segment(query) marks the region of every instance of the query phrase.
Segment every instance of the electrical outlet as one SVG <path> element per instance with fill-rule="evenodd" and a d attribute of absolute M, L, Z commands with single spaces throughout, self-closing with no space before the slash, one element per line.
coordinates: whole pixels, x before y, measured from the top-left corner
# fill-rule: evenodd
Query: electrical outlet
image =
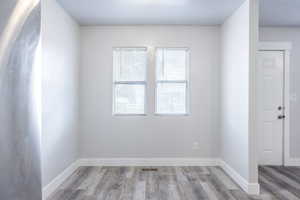
<path fill-rule="evenodd" d="M 199 143 L 198 142 L 194 142 L 193 144 L 193 148 L 194 150 L 198 150 L 200 147 L 199 148 Z"/>

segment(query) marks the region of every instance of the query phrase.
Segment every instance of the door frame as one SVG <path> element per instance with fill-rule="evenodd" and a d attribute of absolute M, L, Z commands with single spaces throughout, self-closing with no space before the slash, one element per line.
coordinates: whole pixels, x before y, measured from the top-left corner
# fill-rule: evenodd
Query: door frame
<path fill-rule="evenodd" d="M 284 96 L 283 101 L 285 109 L 284 111 L 285 117 L 283 128 L 283 164 L 284 166 L 288 166 L 291 164 L 292 160 L 290 154 L 290 53 L 292 49 L 292 43 L 290 42 L 259 42 L 258 49 L 260 51 L 282 51 L 284 54 L 284 86 L 283 85 L 284 90 L 283 94 Z M 257 122 L 256 127 L 257 132 L 258 130 L 259 122 Z"/>

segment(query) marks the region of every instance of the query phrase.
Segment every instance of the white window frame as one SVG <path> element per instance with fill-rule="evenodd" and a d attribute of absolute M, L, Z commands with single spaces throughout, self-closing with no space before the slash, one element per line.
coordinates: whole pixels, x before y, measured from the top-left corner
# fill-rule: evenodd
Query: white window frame
<path fill-rule="evenodd" d="M 155 115 L 160 116 L 186 116 L 190 115 L 190 56 L 190 48 L 186 47 L 157 47 L 155 51 Z M 165 80 L 158 80 L 158 75 L 157 56 L 157 52 L 159 49 L 176 50 L 185 50 L 186 52 L 186 79 L 184 80 L 179 81 Z M 158 95 L 157 93 L 158 87 L 157 87 L 159 83 L 186 83 L 186 106 L 185 104 L 186 112 L 184 113 L 159 113 L 158 111 L 157 104 L 158 106 L 158 101 L 157 99 Z"/>
<path fill-rule="evenodd" d="M 112 90 L 112 115 L 115 116 L 146 116 L 147 114 L 147 80 L 148 60 L 148 51 L 147 47 L 113 47 L 112 53 L 114 53 L 115 50 L 132 49 L 140 49 L 145 50 L 146 54 L 145 79 L 144 81 L 116 81 L 115 73 L 114 56 L 112 56 L 113 73 Z M 116 110 L 116 98 L 115 89 L 116 85 L 122 85 L 120 84 L 131 85 L 144 85 L 145 90 L 144 93 L 144 113 L 117 113 Z"/>

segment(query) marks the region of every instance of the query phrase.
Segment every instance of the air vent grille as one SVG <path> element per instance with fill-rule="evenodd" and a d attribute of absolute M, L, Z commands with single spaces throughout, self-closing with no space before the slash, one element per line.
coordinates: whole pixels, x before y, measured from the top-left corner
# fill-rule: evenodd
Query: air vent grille
<path fill-rule="evenodd" d="M 142 171 L 149 172 L 156 172 L 159 170 L 156 168 L 143 168 Z"/>

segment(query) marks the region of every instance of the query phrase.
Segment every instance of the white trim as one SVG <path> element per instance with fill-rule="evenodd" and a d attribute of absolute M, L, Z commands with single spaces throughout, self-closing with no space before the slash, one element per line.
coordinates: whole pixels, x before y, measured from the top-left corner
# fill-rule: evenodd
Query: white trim
<path fill-rule="evenodd" d="M 111 97 L 112 103 L 112 116 L 146 116 L 147 114 L 147 95 L 148 89 L 147 85 L 148 79 L 147 75 L 148 75 L 149 56 L 149 52 L 148 47 L 136 47 L 132 46 L 134 47 L 113 47 L 112 52 L 112 79 L 112 99 Z M 116 69 L 114 61 L 115 61 L 114 56 L 115 51 L 119 51 L 120 52 L 124 50 L 134 50 L 134 51 L 138 50 L 145 51 L 146 57 L 146 61 L 145 72 L 144 77 L 145 75 L 145 80 L 143 81 L 117 81 L 116 79 L 116 75 L 115 73 Z M 115 100 L 116 98 L 115 87 L 120 84 L 133 85 L 143 85 L 144 87 L 144 112 L 142 113 L 120 113 L 116 112 L 116 104 Z"/>
<path fill-rule="evenodd" d="M 249 155 L 248 161 L 249 161 L 248 165 L 249 179 L 250 182 L 258 182 L 258 165 L 257 160 L 258 162 L 257 155 L 258 157 L 257 150 L 258 149 L 257 138 L 258 136 L 256 130 L 256 111 L 257 113 L 256 106 L 257 102 L 256 101 L 256 71 L 257 55 L 259 36 L 258 38 L 259 32 L 259 0 L 252 0 L 248 2 L 249 6 L 250 19 L 249 23 L 250 27 L 250 34 L 249 67 L 249 103 L 248 107 L 249 111 L 248 116 L 249 116 L 248 123 L 249 123 L 248 130 L 248 140 L 249 150 L 248 157 Z"/>
<path fill-rule="evenodd" d="M 283 162 L 285 166 L 289 166 L 289 163 L 293 163 L 292 159 L 290 155 L 290 52 L 292 48 L 292 43 L 290 42 L 260 42 L 259 45 L 259 50 L 261 51 L 265 50 L 266 51 L 283 51 L 284 53 L 284 108 L 285 106 L 284 113 L 285 117 L 284 124 L 284 145 L 283 149 L 284 151 L 283 158 Z"/>
<path fill-rule="evenodd" d="M 286 161 L 285 166 L 292 166 L 299 167 L 300 165 L 300 158 L 289 158 L 287 162 Z"/>
<path fill-rule="evenodd" d="M 190 115 L 190 94 L 191 92 L 190 81 L 191 55 L 191 51 L 189 47 L 156 47 L 155 50 L 155 98 L 155 111 L 154 115 L 159 116 L 186 116 Z M 157 59 L 157 53 L 159 49 L 166 50 L 185 50 L 186 52 L 186 79 L 181 81 L 175 80 L 159 80 Z M 160 113 L 159 114 L 157 104 L 158 106 L 157 96 L 158 98 L 158 91 L 157 93 L 159 83 L 185 83 L 186 85 L 186 102 L 185 109 L 186 107 L 185 113 Z M 164 57 L 163 59 L 163 66 L 164 64 Z"/>
<path fill-rule="evenodd" d="M 218 166 L 219 164 L 219 159 L 215 158 L 90 158 L 92 159 L 89 158 L 85 159 L 79 159 L 78 161 L 78 165 L 81 166 Z"/>
<path fill-rule="evenodd" d="M 249 194 L 253 194 L 255 195 L 259 194 L 259 183 L 250 183 L 224 161 L 217 158 L 85 158 L 83 159 L 79 159 L 68 167 L 64 171 L 51 181 L 48 185 L 43 188 L 43 198 L 44 200 L 50 196 L 59 186 L 81 166 L 220 166 L 243 190 Z"/>
<path fill-rule="evenodd" d="M 43 198 L 44 200 L 48 198 L 64 181 L 76 171 L 79 166 L 78 163 L 78 161 L 76 161 L 73 163 L 68 167 L 61 173 L 56 177 L 47 185 L 44 187 L 43 188 Z"/>
<path fill-rule="evenodd" d="M 259 42 L 259 50 L 284 50 L 282 51 L 291 50 L 292 48 L 292 43 L 290 42 Z"/>
<path fill-rule="evenodd" d="M 259 195 L 260 191 L 260 187 L 258 183 L 250 183 L 235 170 L 229 165 L 224 161 L 222 159 L 220 162 L 220 166 L 235 182 L 236 183 L 247 193 L 251 195 Z"/>
<path fill-rule="evenodd" d="M 284 76 L 284 108 L 285 106 L 284 113 L 285 117 L 284 122 L 284 165 L 287 166 L 291 159 L 290 150 L 290 50 L 285 50 L 285 54 L 284 57 L 285 61 Z"/>

